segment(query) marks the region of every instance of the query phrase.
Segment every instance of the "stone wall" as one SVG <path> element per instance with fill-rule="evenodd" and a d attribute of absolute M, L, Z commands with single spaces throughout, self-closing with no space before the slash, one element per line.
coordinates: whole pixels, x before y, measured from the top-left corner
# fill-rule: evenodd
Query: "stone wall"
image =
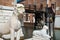
<path fill-rule="evenodd" d="M 55 20 L 55 26 L 56 28 L 60 28 L 60 15 L 56 15 Z"/>
<path fill-rule="evenodd" d="M 0 26 L 2 23 L 6 23 L 12 15 L 13 13 L 13 11 L 5 10 L 1 10 L 0 8 Z M 10 8 L 11 8 L 11 7 L 10 6 Z"/>

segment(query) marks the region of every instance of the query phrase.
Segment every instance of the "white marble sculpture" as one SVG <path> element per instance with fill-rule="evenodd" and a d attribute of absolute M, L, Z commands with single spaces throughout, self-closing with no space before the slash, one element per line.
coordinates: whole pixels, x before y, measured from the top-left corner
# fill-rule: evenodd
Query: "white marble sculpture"
<path fill-rule="evenodd" d="M 23 13 L 26 10 L 24 9 L 24 5 L 23 4 L 18 4 L 16 5 L 17 6 L 16 9 L 11 17 L 6 23 L 0 25 L 0 34 L 4 34 L 2 35 L 3 38 L 8 39 L 10 38 L 11 40 L 14 40 L 14 37 L 16 37 L 16 40 L 20 40 L 20 36 L 24 36 L 24 34 L 22 33 L 21 22 L 18 20 L 18 16 L 20 13 Z M 1 37 L 0 40 L 3 40 Z M 18 7 L 19 7 L 19 10 Z M 21 11 L 21 10 L 23 10 Z M 17 12 L 17 11 L 19 11 Z M 20 12 L 18 13 L 18 12 Z"/>
<path fill-rule="evenodd" d="M 47 34 L 48 26 L 44 25 L 42 29 L 40 30 L 34 30 L 33 33 L 33 37 L 29 39 L 24 39 L 27 40 L 48 40 L 52 37 Z"/>
<path fill-rule="evenodd" d="M 33 31 L 33 39 L 34 37 L 37 38 L 35 37 L 46 40 L 50 38 L 52 38 L 47 34 L 48 26 L 44 25 L 42 30 L 37 30 Z"/>

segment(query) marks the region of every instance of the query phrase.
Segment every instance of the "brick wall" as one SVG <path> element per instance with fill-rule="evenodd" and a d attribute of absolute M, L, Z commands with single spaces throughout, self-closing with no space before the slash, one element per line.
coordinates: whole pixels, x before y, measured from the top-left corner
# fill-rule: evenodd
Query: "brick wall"
<path fill-rule="evenodd" d="M 0 0 L 0 5 L 11 6 L 12 6 L 12 4 L 13 0 Z"/>
<path fill-rule="evenodd" d="M 56 0 L 56 7 L 60 7 L 60 0 Z M 56 14 L 59 15 L 60 15 L 60 10 L 56 11 Z"/>
<path fill-rule="evenodd" d="M 29 0 L 29 3 L 28 0 L 24 0 L 26 1 L 20 2 L 26 5 L 31 4 L 33 5 L 34 4 L 34 0 Z M 38 4 L 36 4 L 38 8 L 39 8 L 41 1 L 40 0 L 36 0 L 36 3 Z M 44 6 L 46 6 L 46 0 L 43 1 Z"/>
<path fill-rule="evenodd" d="M 60 0 L 52 0 L 52 2 L 56 2 L 56 7 L 60 7 Z M 37 2 L 37 10 L 40 6 L 41 0 L 36 0 Z M 46 0 L 43 0 L 43 6 L 46 7 Z M 26 0 L 23 2 L 21 3 L 24 3 L 26 6 L 28 3 L 28 1 Z M 60 15 L 60 10 L 58 11 L 56 11 L 56 15 Z M 34 3 L 33 0 L 29 0 L 29 3 L 32 4 Z"/>
<path fill-rule="evenodd" d="M 12 2 L 15 0 L 0 0 L 0 5 L 11 6 L 12 6 Z M 51 1 L 56 1 L 56 7 L 60 7 L 60 0 L 53 0 Z M 40 6 L 41 0 L 36 0 L 37 6 L 37 10 Z M 29 4 L 34 4 L 34 0 L 29 0 Z M 24 3 L 26 6 L 28 4 L 28 0 L 23 1 L 25 2 L 21 2 Z M 43 1 L 43 5 L 45 8 L 46 4 L 46 0 Z M 60 10 L 55 12 L 57 13 L 55 14 L 60 15 Z"/>

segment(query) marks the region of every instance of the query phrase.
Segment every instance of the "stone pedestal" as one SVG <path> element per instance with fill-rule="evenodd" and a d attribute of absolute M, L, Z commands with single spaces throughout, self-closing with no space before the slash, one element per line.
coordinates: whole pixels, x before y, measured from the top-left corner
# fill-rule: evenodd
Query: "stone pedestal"
<path fill-rule="evenodd" d="M 34 23 L 24 22 L 24 38 L 31 38 L 32 36 L 33 31 L 34 27 Z"/>

